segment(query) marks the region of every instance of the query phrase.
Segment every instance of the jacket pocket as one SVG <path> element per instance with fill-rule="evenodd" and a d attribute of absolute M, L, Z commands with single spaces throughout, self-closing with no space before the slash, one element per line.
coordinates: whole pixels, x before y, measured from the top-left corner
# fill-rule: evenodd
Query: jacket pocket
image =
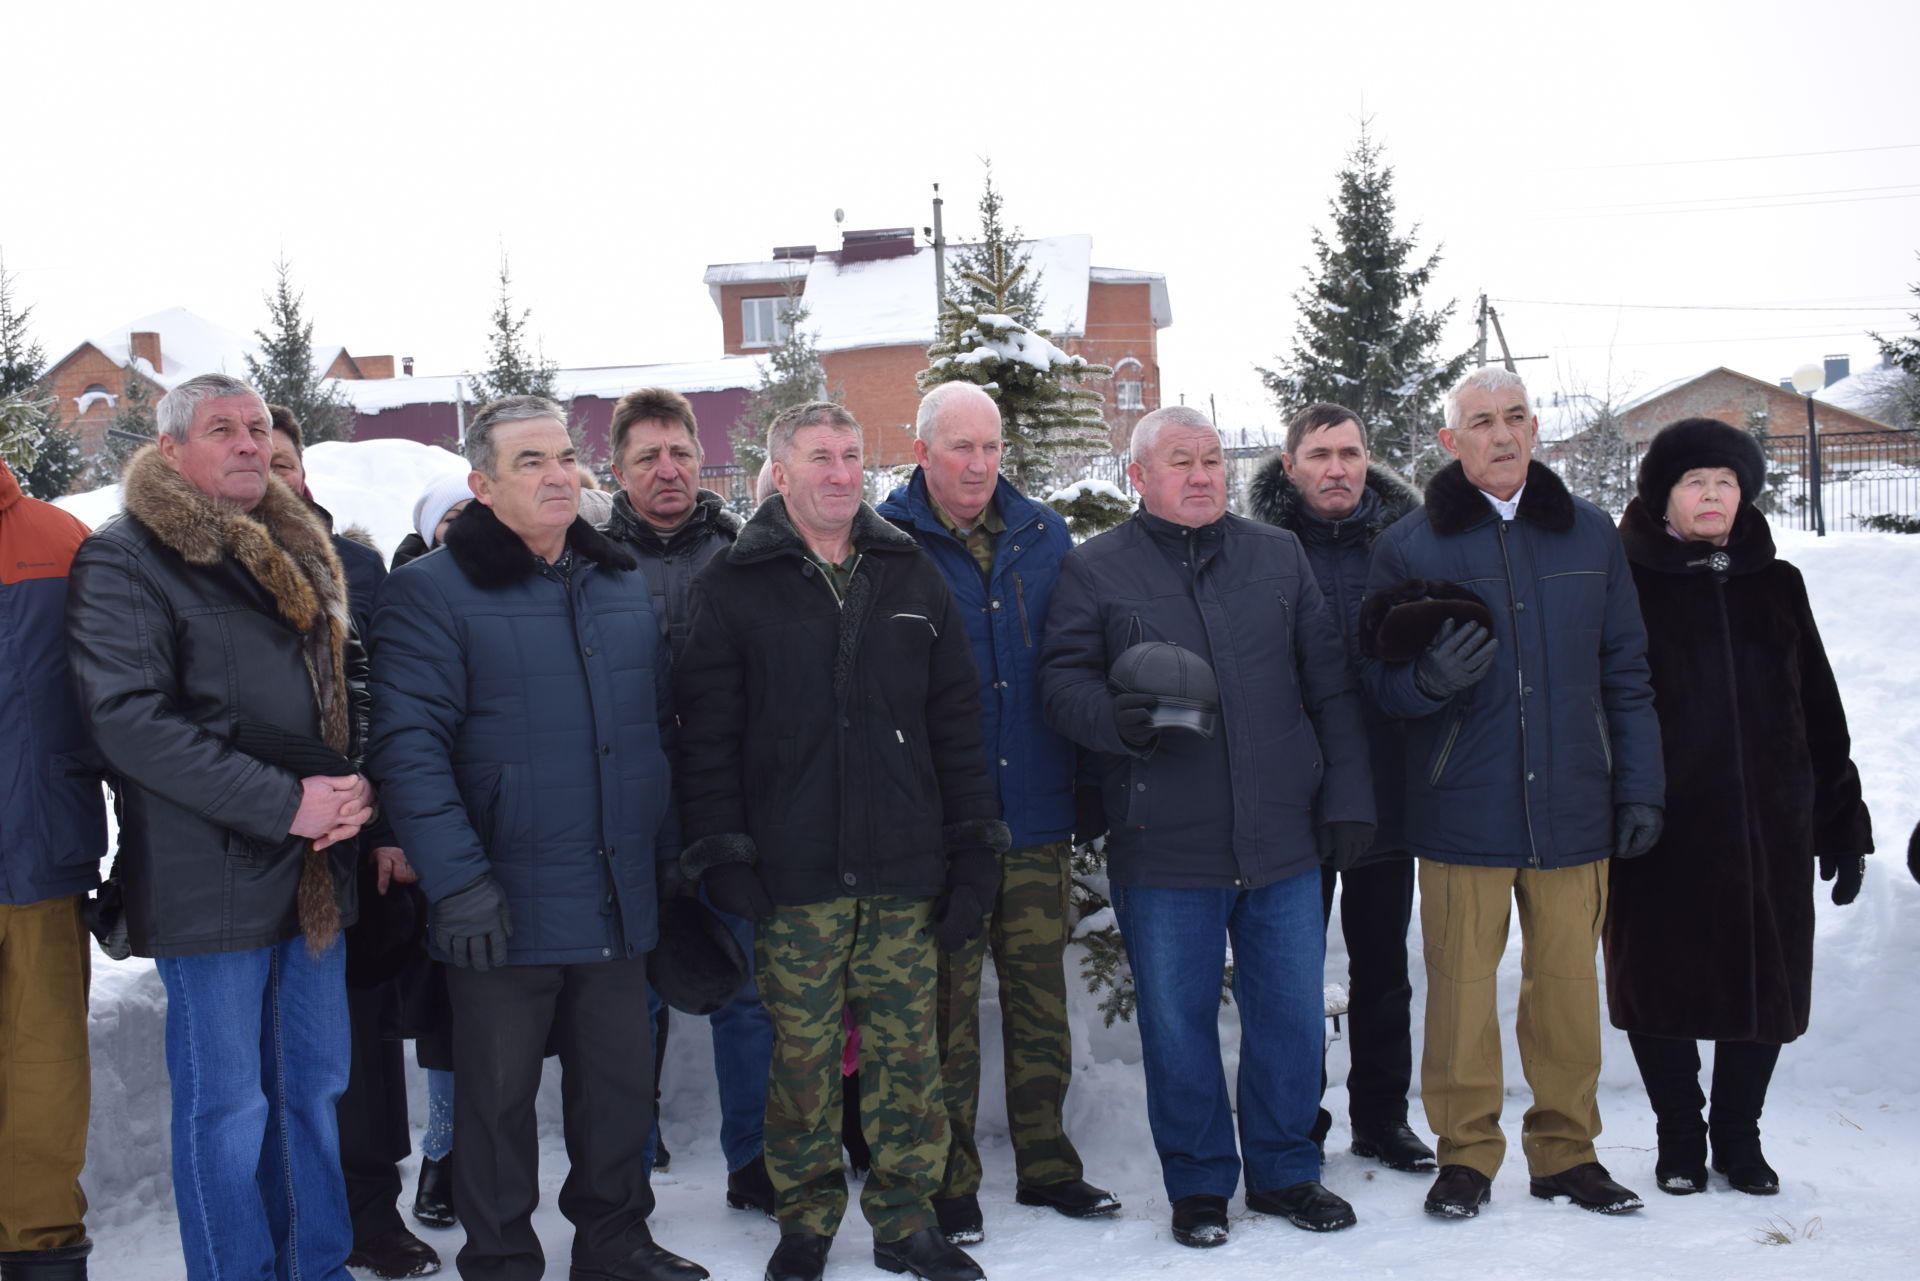
<path fill-rule="evenodd" d="M 102 773 L 68 753 L 51 754 L 47 791 L 39 808 L 42 821 L 42 848 L 63 867 L 85 867 L 97 864 L 107 844 Z"/>
<path fill-rule="evenodd" d="M 1467 716 L 1464 707 L 1454 714 L 1448 730 L 1441 743 L 1430 769 L 1428 782 L 1429 786 L 1438 786 L 1445 772 Z"/>
<path fill-rule="evenodd" d="M 1013 577 L 1016 594 L 1016 599 L 1023 640 L 1027 648 L 1033 648 L 1033 639 L 1022 577 L 1016 573 Z"/>
<path fill-rule="evenodd" d="M 932 638 L 937 640 L 939 633 L 936 625 L 928 614 L 919 612 L 896 612 L 890 616 L 892 620 L 905 622 L 910 625 L 916 624 L 924 626 Z"/>
<path fill-rule="evenodd" d="M 1610 778 L 1614 771 L 1614 765 L 1609 726 L 1600 697 L 1596 695 L 1591 699 L 1607 774 Z"/>

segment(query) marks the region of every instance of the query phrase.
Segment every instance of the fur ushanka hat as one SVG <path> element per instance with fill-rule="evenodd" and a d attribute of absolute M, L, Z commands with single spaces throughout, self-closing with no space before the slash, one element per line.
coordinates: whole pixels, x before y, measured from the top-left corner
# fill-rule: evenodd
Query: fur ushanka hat
<path fill-rule="evenodd" d="M 1671 489 L 1686 472 L 1699 468 L 1730 468 L 1738 478 L 1742 503 L 1753 502 L 1765 485 L 1765 460 L 1757 441 L 1749 434 L 1719 420 L 1701 417 L 1677 421 L 1660 430 L 1652 439 L 1639 469 L 1637 492 L 1643 506 L 1658 520 L 1666 513 Z"/>
<path fill-rule="evenodd" d="M 1448 619 L 1461 626 L 1474 622 L 1492 631 L 1492 614 L 1478 596 L 1469 589 L 1447 580 L 1408 579 L 1374 592 L 1363 601 L 1358 621 L 1358 641 L 1364 656 L 1392 663 L 1407 662 L 1419 657 Z"/>

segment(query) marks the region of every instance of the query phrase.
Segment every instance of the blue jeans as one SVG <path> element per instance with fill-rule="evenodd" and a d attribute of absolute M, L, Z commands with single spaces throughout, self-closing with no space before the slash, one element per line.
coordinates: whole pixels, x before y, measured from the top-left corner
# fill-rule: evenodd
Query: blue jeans
<path fill-rule="evenodd" d="M 732 1000 L 710 1016 L 713 1056 L 722 1115 L 720 1140 L 729 1173 L 740 1170 L 761 1156 L 773 1038 L 772 1020 L 760 1000 L 753 981 L 754 922 L 716 909 L 715 914 L 728 928 L 748 959 L 748 978 Z M 649 1020 L 657 1020 L 664 1004 L 650 986 L 648 994 Z M 645 1165 L 650 1175 L 659 1128 L 657 1120 L 648 1141 Z"/>
<path fill-rule="evenodd" d="M 1113 903 L 1134 977 L 1151 1128 L 1169 1200 L 1200 1194 L 1232 1197 L 1244 1163 L 1249 1190 L 1273 1191 L 1321 1177 L 1320 1154 L 1312 1138 L 1320 1085 L 1324 1008 L 1324 930 L 1320 914 L 1320 875 L 1316 868 L 1256 890 L 1114 886 Z M 1218 1041 L 1219 995 L 1229 940 L 1234 956 L 1233 996 L 1241 1019 L 1241 1050 L 1234 1105 L 1230 1107 Z M 1235 1109 L 1238 1113 L 1239 1155 L 1235 1145 Z"/>
<path fill-rule="evenodd" d="M 308 956 L 304 935 L 267 948 L 159 959 L 155 965 L 169 996 L 165 1038 L 172 1099 L 172 1174 L 189 1281 L 350 1281 L 344 1262 L 354 1243 L 339 1155 L 335 1106 L 348 1080 L 350 1040 L 344 973 L 344 944 L 337 941 L 318 959 Z"/>

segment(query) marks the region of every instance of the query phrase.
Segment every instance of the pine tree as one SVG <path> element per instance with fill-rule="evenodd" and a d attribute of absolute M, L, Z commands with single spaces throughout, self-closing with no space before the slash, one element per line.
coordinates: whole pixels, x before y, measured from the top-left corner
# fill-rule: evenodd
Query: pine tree
<path fill-rule="evenodd" d="M 46 362 L 43 349 L 29 334 L 31 307 L 15 308 L 11 278 L 0 258 L 0 407 L 0 448 L 27 495 L 50 500 L 67 494 L 82 467 L 78 442 L 54 412 L 54 401 L 44 385 Z"/>
<path fill-rule="evenodd" d="M 318 375 L 313 366 L 313 322 L 302 317 L 303 296 L 291 286 L 289 263 L 283 258 L 275 263 L 276 285 L 265 298 L 269 311 L 268 328 L 255 330 L 262 358 L 249 353 L 245 357 L 249 381 L 267 403 L 287 406 L 301 426 L 306 443 L 350 439 L 353 429 L 354 411 L 339 390 Z"/>
<path fill-rule="evenodd" d="M 1317 267 L 1309 270 L 1309 285 L 1293 296 L 1300 310 L 1293 347 L 1275 369 L 1257 369 L 1285 419 L 1313 402 L 1333 402 L 1352 408 L 1368 426 L 1376 459 L 1422 481 L 1445 459 L 1437 439 L 1437 407 L 1442 394 L 1466 370 L 1468 352 L 1443 358 L 1438 352 L 1442 329 L 1455 308 L 1451 301 L 1436 311 L 1425 311 L 1419 301 L 1441 259 L 1438 250 L 1419 263 L 1413 259 L 1418 225 L 1403 237 L 1394 230 L 1393 167 L 1381 163 L 1382 146 L 1372 141 L 1363 122 L 1359 140 L 1339 175 L 1339 193 L 1329 204 L 1334 220 L 1332 242 L 1316 228 L 1312 238 Z"/>
<path fill-rule="evenodd" d="M 1588 408 L 1573 439 L 1574 449 L 1567 457 L 1562 476 L 1570 490 L 1617 517 L 1635 492 L 1635 449 L 1627 438 L 1611 398 L 1588 397 L 1582 398 Z"/>
<path fill-rule="evenodd" d="M 1003 199 L 993 184 L 992 163 L 988 158 L 981 199 L 978 206 L 981 227 L 979 243 L 957 246 L 953 259 L 953 274 L 947 282 L 947 301 L 1025 318 L 1038 318 L 1041 313 L 1041 272 L 1031 269 L 1031 250 L 1024 244 L 1020 228 L 1008 225 L 1003 218 Z M 1009 269 L 1026 269 L 1006 295 L 998 299 L 967 280 L 967 273 L 990 279 L 998 276 L 1002 259 Z"/>
<path fill-rule="evenodd" d="M 978 384 L 999 406 L 1003 424 L 1006 464 L 1014 482 L 1026 492 L 1037 492 L 1076 458 L 1111 450 L 1100 393 L 1068 384 L 1112 376 L 1112 369 L 1066 353 L 1052 342 L 1048 333 L 1022 324 L 1024 310 L 1016 300 L 1026 269 L 1008 264 L 1004 246 L 995 246 L 990 273 L 961 272 L 960 281 L 987 301 L 983 304 L 948 301 L 943 305 L 940 339 L 928 349 L 930 365 L 917 376 L 922 392 L 952 380 Z"/>
<path fill-rule="evenodd" d="M 1889 339 L 1875 332 L 1869 335 L 1876 343 L 1884 360 L 1903 375 L 1893 391 L 1899 412 L 1909 424 L 1920 425 L 1920 329 L 1915 334 Z M 1909 319 L 1920 327 L 1920 312 L 1909 313 Z M 1910 292 L 1920 298 L 1920 282 L 1910 286 Z"/>
<path fill-rule="evenodd" d="M 810 312 L 798 287 L 790 283 L 779 313 L 782 338 L 765 352 L 759 386 L 748 400 L 743 414 L 728 432 L 736 463 L 745 469 L 749 485 L 766 461 L 767 431 L 774 418 L 787 408 L 824 399 L 839 401 L 842 396 L 830 392 L 814 335 L 804 327 Z"/>
<path fill-rule="evenodd" d="M 526 344 L 526 329 L 532 309 L 524 308 L 516 312 L 513 304 L 508 256 L 502 253 L 499 271 L 499 298 L 491 317 L 488 361 L 483 373 L 466 375 L 475 403 L 483 404 L 508 395 L 535 395 L 557 400 L 557 366 L 545 359 L 543 351 L 528 352 Z"/>

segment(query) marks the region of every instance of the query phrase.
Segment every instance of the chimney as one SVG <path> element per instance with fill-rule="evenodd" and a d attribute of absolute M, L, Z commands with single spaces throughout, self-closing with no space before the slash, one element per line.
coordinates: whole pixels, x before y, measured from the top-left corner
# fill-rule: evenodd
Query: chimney
<path fill-rule="evenodd" d="M 850 230 L 843 232 L 843 245 L 839 258 L 842 264 L 911 255 L 915 248 L 912 227 L 863 230 Z"/>
<path fill-rule="evenodd" d="M 412 377 L 414 374 L 414 358 L 410 356 L 401 357 L 402 375 L 406 377 Z"/>
<path fill-rule="evenodd" d="M 156 374 L 162 372 L 160 337 L 157 332 L 135 332 L 130 335 L 130 347 L 131 357 L 146 359 Z"/>
<path fill-rule="evenodd" d="M 1830 354 L 1824 357 L 1825 381 L 1828 388 L 1850 375 L 1850 356 L 1846 354 Z"/>
<path fill-rule="evenodd" d="M 777 261 L 809 261 L 817 255 L 817 247 L 813 245 L 777 246 L 772 250 L 772 260 Z"/>

